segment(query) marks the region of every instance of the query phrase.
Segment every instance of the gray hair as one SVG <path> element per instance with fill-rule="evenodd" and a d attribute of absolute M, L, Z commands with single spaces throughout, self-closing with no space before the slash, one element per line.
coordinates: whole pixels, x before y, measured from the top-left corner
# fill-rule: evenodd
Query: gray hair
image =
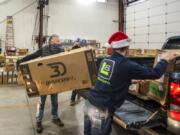
<path fill-rule="evenodd" d="M 51 40 L 55 37 L 59 37 L 58 38 L 60 37 L 56 34 L 52 34 L 49 38 L 48 42 L 50 45 Z"/>

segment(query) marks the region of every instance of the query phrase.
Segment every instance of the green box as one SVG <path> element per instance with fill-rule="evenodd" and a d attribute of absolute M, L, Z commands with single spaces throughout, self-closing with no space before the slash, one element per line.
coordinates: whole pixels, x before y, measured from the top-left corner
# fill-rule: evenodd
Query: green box
<path fill-rule="evenodd" d="M 163 105 L 165 103 L 166 97 L 167 92 L 166 91 L 163 86 L 163 83 L 155 81 L 151 81 L 149 85 L 149 91 L 147 95 L 149 98 L 154 100 L 158 102 Z"/>

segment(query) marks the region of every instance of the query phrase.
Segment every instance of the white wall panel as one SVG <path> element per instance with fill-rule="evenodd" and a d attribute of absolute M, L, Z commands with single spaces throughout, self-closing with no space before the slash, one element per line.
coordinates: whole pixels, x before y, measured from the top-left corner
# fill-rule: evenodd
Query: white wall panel
<path fill-rule="evenodd" d="M 179 31 L 180 33 L 180 23 L 169 23 L 171 24 L 167 24 L 167 32 L 178 32 Z"/>
<path fill-rule="evenodd" d="M 150 18 L 152 16 L 166 15 L 165 14 L 166 8 L 164 4 L 163 6 L 159 6 L 154 8 L 150 8 L 149 13 Z"/>
<path fill-rule="evenodd" d="M 176 2 L 179 0 L 166 0 L 167 3 L 171 3 Z"/>
<path fill-rule="evenodd" d="M 130 36 L 133 36 L 134 35 L 134 31 L 136 30 L 132 29 L 127 29 L 126 33 Z"/>
<path fill-rule="evenodd" d="M 148 48 L 148 44 L 146 43 L 135 43 L 134 46 L 135 49 L 143 49 L 141 50 L 146 49 Z"/>
<path fill-rule="evenodd" d="M 161 49 L 164 43 L 164 42 L 160 43 L 150 43 L 149 48 L 150 49 Z"/>
<path fill-rule="evenodd" d="M 168 23 L 173 22 L 179 21 L 180 23 L 180 12 L 176 12 L 174 13 L 169 13 L 167 16 L 167 21 Z"/>
<path fill-rule="evenodd" d="M 147 2 L 149 6 L 147 7 L 152 8 L 158 7 L 165 4 L 165 0 L 148 0 L 148 2 Z"/>
<path fill-rule="evenodd" d="M 150 43 L 153 42 L 151 43 L 157 42 L 157 43 L 161 42 L 165 42 L 166 37 L 165 34 L 151 34 L 149 37 L 149 41 Z"/>
<path fill-rule="evenodd" d="M 168 33 L 166 38 L 173 36 L 175 36 L 180 35 L 180 32 L 170 32 Z"/>
<path fill-rule="evenodd" d="M 147 18 L 148 14 L 147 16 L 148 12 L 146 9 L 145 11 L 137 12 L 135 14 L 135 18 L 136 20 L 141 19 L 143 20 L 143 18 Z"/>
<path fill-rule="evenodd" d="M 180 35 L 180 7 L 180 0 L 145 0 L 147 1 L 138 2 L 126 8 L 128 9 L 130 7 L 130 8 L 135 10 L 134 15 L 135 18 L 133 21 L 132 19 L 131 23 L 132 25 L 134 21 L 134 32 L 135 36 L 133 42 L 135 42 L 134 47 L 138 48 L 139 47 L 143 47 L 142 42 L 146 43 L 144 48 L 156 48 L 160 49 L 167 38 L 170 36 Z M 128 25 L 128 21 L 127 19 L 127 23 Z"/>
<path fill-rule="evenodd" d="M 164 24 L 162 25 L 150 25 L 149 30 L 149 32 L 152 36 L 152 34 L 156 34 L 159 33 L 157 34 L 161 33 L 165 34 L 165 25 Z"/>
<path fill-rule="evenodd" d="M 135 9 L 134 10 L 134 6 L 131 6 L 126 9 L 126 13 L 127 15 L 132 14 L 133 14 Z"/>
<path fill-rule="evenodd" d="M 148 27 L 139 27 L 135 29 L 135 34 L 138 35 L 143 35 L 141 34 L 147 35 L 148 31 Z"/>
<path fill-rule="evenodd" d="M 129 28 L 135 27 L 134 26 L 134 21 L 127 21 L 126 23 L 126 27 Z"/>
<path fill-rule="evenodd" d="M 146 35 L 138 35 L 136 36 L 135 37 L 135 42 L 147 42 L 148 40 L 148 36 Z"/>
<path fill-rule="evenodd" d="M 180 7 L 179 9 L 180 5 L 180 1 L 178 0 L 172 3 L 169 3 L 167 7 L 167 12 L 171 12 L 180 11 Z"/>
<path fill-rule="evenodd" d="M 148 22 L 148 20 L 149 19 L 145 18 L 143 19 L 142 19 L 135 21 L 135 27 L 143 27 L 147 26 Z"/>
<path fill-rule="evenodd" d="M 144 2 L 134 5 L 134 8 L 136 9 L 134 9 L 136 13 L 139 12 L 146 12 L 148 8 L 148 6 L 147 2 Z"/>
<path fill-rule="evenodd" d="M 163 16 L 157 16 L 149 18 L 149 24 L 151 25 L 155 25 L 158 24 L 156 25 L 160 24 L 163 25 L 161 24 L 165 24 L 166 20 L 166 19 L 165 15 L 161 15 Z"/>
<path fill-rule="evenodd" d="M 134 14 L 127 14 L 126 19 L 127 22 L 130 21 L 134 20 Z"/>

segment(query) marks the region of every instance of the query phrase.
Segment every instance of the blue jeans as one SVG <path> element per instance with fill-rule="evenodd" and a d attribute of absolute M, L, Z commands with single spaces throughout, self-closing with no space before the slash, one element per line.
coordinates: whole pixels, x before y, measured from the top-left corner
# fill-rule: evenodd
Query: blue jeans
<path fill-rule="evenodd" d="M 96 107 L 91 104 L 87 101 L 85 102 L 84 113 L 84 135 L 110 135 L 111 133 L 112 116 L 109 112 L 108 109 L 103 109 L 103 110 Z"/>
<path fill-rule="evenodd" d="M 40 96 L 39 101 L 37 105 L 37 106 L 36 121 L 39 122 L 41 122 L 43 118 L 44 114 L 45 103 L 47 96 Z M 51 109 L 52 119 L 57 119 L 59 118 L 58 113 L 58 94 L 52 94 L 51 97 Z"/>

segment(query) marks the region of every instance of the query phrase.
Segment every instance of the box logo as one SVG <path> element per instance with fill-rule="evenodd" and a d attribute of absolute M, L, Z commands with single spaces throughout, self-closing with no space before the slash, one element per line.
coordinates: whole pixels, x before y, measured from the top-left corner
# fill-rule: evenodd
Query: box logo
<path fill-rule="evenodd" d="M 49 77 L 53 78 L 55 77 L 64 76 L 66 74 L 67 70 L 65 64 L 61 62 L 57 62 L 53 63 L 47 64 L 53 71 L 53 74 Z"/>

